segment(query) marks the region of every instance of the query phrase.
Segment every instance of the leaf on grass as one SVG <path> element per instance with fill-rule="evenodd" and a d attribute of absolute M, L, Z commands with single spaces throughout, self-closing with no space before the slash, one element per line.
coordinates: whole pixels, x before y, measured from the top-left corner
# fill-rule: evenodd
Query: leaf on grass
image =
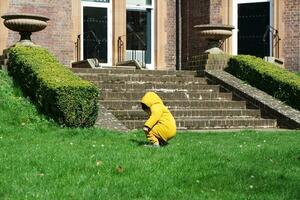
<path fill-rule="evenodd" d="M 116 172 L 118 173 L 122 173 L 126 170 L 120 165 L 119 164 L 116 168 Z"/>
<path fill-rule="evenodd" d="M 100 160 L 97 160 L 96 162 L 96 166 L 100 166 L 104 163 Z"/>

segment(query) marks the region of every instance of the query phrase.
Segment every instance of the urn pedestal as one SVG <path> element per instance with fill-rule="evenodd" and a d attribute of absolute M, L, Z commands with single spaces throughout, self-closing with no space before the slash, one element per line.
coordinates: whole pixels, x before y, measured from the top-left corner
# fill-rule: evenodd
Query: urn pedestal
<path fill-rule="evenodd" d="M 228 60 L 230 57 L 229 55 L 225 53 L 219 48 L 219 44 L 232 35 L 232 31 L 235 27 L 230 25 L 216 24 L 205 24 L 203 25 L 198 25 L 194 26 L 199 36 L 207 40 L 208 42 L 208 48 L 205 52 L 200 55 L 194 57 L 192 60 L 195 64 L 193 65 L 197 66 L 197 70 L 220 70 L 224 69 L 227 65 Z"/>
<path fill-rule="evenodd" d="M 220 40 L 222 42 L 226 39 L 230 37 L 232 35 L 232 31 L 234 28 L 235 27 L 231 25 L 215 24 L 205 24 L 203 25 L 198 25 L 194 26 L 199 36 L 207 40 L 208 42 L 209 49 L 204 52 L 214 54 L 220 54 L 224 53 L 219 47 Z"/>
<path fill-rule="evenodd" d="M 49 18 L 39 15 L 21 14 L 10 14 L 6 15 L 1 16 L 4 20 L 4 25 L 10 30 L 14 31 L 19 32 L 20 36 L 20 41 L 19 41 L 14 45 L 20 45 L 32 46 L 36 45 L 32 42 L 31 37 L 32 32 L 37 32 L 42 30 L 46 28 L 47 26 L 47 22 Z"/>

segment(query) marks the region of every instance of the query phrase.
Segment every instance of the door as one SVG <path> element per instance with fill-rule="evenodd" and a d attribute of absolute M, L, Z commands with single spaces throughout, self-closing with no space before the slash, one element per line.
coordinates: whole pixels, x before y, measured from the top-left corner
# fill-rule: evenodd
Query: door
<path fill-rule="evenodd" d="M 127 55 L 127 59 L 133 59 L 138 61 L 142 64 L 151 64 L 151 10 L 127 10 L 127 23 L 126 28 L 127 26 L 126 35 L 127 35 L 126 39 Z"/>
<path fill-rule="evenodd" d="M 103 65 L 111 65 L 112 60 L 111 51 L 112 47 L 111 40 L 112 35 L 111 34 L 111 18 L 110 14 L 109 3 L 86 2 L 82 2 L 82 32 L 81 36 L 82 46 L 82 54 L 81 58 L 84 59 L 95 58 Z"/>
<path fill-rule="evenodd" d="M 270 55 L 270 37 L 269 32 L 266 32 L 267 28 L 270 24 L 270 2 L 261 2 L 259 3 L 250 3 L 238 4 L 238 54 L 244 54 L 253 55 L 258 57 L 262 57 Z"/>
<path fill-rule="evenodd" d="M 154 12 L 154 2 L 156 1 L 150 0 L 126 0 L 126 9 L 127 7 L 126 16 L 126 60 L 136 60 L 141 64 L 148 69 L 154 69 Z"/>

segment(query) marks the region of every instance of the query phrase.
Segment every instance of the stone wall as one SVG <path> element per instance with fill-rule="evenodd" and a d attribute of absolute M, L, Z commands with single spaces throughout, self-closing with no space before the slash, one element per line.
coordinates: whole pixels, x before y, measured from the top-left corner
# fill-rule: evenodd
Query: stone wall
<path fill-rule="evenodd" d="M 60 0 L 19 0 L 9 0 L 8 5 L 8 13 L 14 14 L 17 13 L 21 13 L 36 14 L 43 15 L 50 18 L 47 28 L 42 31 L 37 33 L 33 33 L 32 39 L 35 43 L 44 47 L 50 50 L 62 63 L 66 65 L 70 65 L 70 62 L 73 60 L 75 48 L 72 39 L 73 24 L 72 17 L 72 0 L 64 0 L 63 2 Z M 9 31 L 8 36 L 8 46 L 12 45 L 20 39 L 19 34 L 11 31 Z"/>
<path fill-rule="evenodd" d="M 300 71 L 300 1 L 298 0 L 285 0 L 284 2 L 283 15 L 284 33 L 283 39 L 281 45 L 283 45 L 283 56 L 285 64 L 285 67 L 293 71 Z"/>

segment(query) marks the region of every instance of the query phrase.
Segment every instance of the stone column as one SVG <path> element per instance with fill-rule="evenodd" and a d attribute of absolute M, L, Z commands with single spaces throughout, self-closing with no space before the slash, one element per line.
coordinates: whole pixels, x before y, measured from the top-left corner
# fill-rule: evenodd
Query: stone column
<path fill-rule="evenodd" d="M 8 46 L 7 47 L 8 30 L 9 29 L 5 28 L 4 23 L 3 25 L 4 19 L 0 18 L 0 55 L 2 55 L 3 50 L 7 48 Z M 8 9 L 8 0 L 0 0 L 0 16 L 1 16 L 7 13 Z"/>
<path fill-rule="evenodd" d="M 166 14 L 167 2 L 165 1 L 156 1 L 155 12 L 156 12 L 155 21 L 156 26 L 155 37 L 156 38 L 155 49 L 154 54 L 156 55 L 155 58 L 155 66 L 157 66 L 157 69 L 161 69 L 162 67 L 166 65 L 165 59 L 165 54 L 164 49 L 166 48 L 166 44 L 167 36 L 166 31 L 164 30 L 166 18 L 167 17 Z"/>
<path fill-rule="evenodd" d="M 72 37 L 72 41 L 75 47 L 75 43 L 77 42 L 78 37 L 81 33 L 81 0 L 72 0 L 72 20 L 73 24 Z M 73 61 L 76 61 L 77 58 L 75 57 L 79 56 L 80 58 L 80 55 L 77 55 L 77 53 L 74 49 L 73 57 Z M 79 50 L 78 54 L 80 54 L 80 48 Z M 80 43 L 79 46 L 80 47 Z"/>
<path fill-rule="evenodd" d="M 175 70 L 176 60 L 176 1 L 166 0 L 162 1 L 158 0 L 154 3 L 156 3 L 154 12 L 155 16 L 155 23 L 156 27 L 155 36 L 155 48 L 154 55 L 156 59 L 154 64 L 158 69 L 171 70 Z"/>
<path fill-rule="evenodd" d="M 112 40 L 113 46 L 112 51 L 112 65 L 116 65 L 118 61 L 118 39 L 120 36 L 123 42 L 122 53 L 122 58 L 123 62 L 125 60 L 126 46 L 126 0 L 113 0 L 112 3 L 112 14 L 113 18 L 112 23 L 113 23 L 112 28 L 113 35 L 112 36 Z"/>

